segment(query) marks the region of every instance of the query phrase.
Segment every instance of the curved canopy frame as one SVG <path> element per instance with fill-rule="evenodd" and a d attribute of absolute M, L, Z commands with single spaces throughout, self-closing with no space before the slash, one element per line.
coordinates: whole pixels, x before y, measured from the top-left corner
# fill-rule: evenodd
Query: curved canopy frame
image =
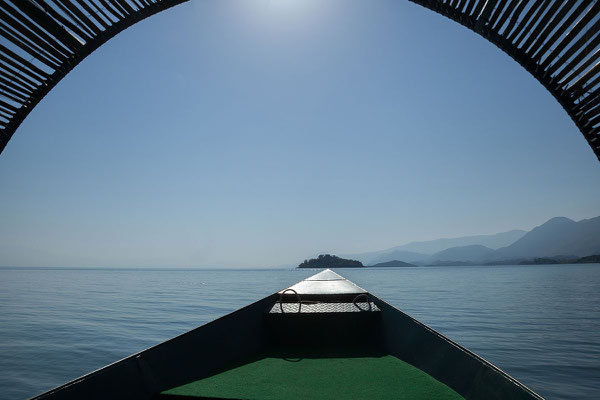
<path fill-rule="evenodd" d="M 189 0 L 0 0 L 0 34 L 2 38 L 0 45 L 0 154 L 24 119 L 49 91 L 80 62 L 104 43 L 128 27 L 150 16 Z"/>
<path fill-rule="evenodd" d="M 600 161 L 600 3 L 595 0 L 409 0 L 443 15 L 461 24 L 479 34 L 503 50 L 535 77 L 558 101 L 573 120 Z"/>
<path fill-rule="evenodd" d="M 454 20 L 484 37 L 511 56 L 545 86 L 568 113 L 600 161 L 600 3 L 595 0 L 409 0 Z M 0 34 L 4 41 L 0 45 L 0 154 L 26 116 L 53 87 L 84 58 L 115 35 L 144 18 L 188 0 L 0 0 Z"/>

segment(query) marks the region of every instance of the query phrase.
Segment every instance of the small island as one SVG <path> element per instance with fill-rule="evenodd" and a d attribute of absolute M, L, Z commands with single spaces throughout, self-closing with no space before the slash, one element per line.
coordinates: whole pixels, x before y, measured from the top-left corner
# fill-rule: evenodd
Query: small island
<path fill-rule="evenodd" d="M 412 264 L 397 260 L 391 260 L 393 261 L 384 262 L 373 265 L 370 267 L 417 267 L 417 265 Z"/>
<path fill-rule="evenodd" d="M 306 260 L 300 264 L 299 264 L 298 268 L 360 268 L 364 267 L 360 261 L 348 259 L 341 258 L 337 256 L 327 254 L 323 254 L 314 259 Z"/>

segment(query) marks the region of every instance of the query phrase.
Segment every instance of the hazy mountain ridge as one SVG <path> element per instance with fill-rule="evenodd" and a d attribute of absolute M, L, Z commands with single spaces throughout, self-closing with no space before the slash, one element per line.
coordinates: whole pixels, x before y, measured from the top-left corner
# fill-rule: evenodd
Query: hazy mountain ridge
<path fill-rule="evenodd" d="M 600 217 L 585 219 L 577 222 L 565 217 L 554 217 L 528 232 L 520 230 L 514 230 L 493 235 L 481 235 L 447 239 L 440 239 L 422 242 L 414 242 L 384 250 L 355 254 L 346 256 L 362 261 L 365 265 L 369 265 L 396 260 L 423 265 L 435 265 L 463 263 L 482 263 L 486 264 L 514 260 L 532 259 L 546 257 L 573 259 L 600 254 Z M 426 253 L 425 251 L 457 242 L 461 245 L 452 245 L 432 253 Z M 511 241 L 496 248 L 488 245 Z"/>
<path fill-rule="evenodd" d="M 527 231 L 515 229 L 508 231 L 494 234 L 484 235 L 475 235 L 453 238 L 444 238 L 427 241 L 416 241 L 400 246 L 395 247 L 388 250 L 400 250 L 431 255 L 444 250 L 454 247 L 461 247 L 473 245 L 481 245 L 492 249 L 496 249 L 510 245 L 527 233 Z"/>
<path fill-rule="evenodd" d="M 407 244 L 390 248 L 383 250 L 353 254 L 348 254 L 343 256 L 359 260 L 366 265 L 372 265 L 378 263 L 396 260 L 412 263 L 427 263 L 433 254 L 455 247 L 462 247 L 474 245 L 478 245 L 487 247 L 491 249 L 495 249 L 503 247 L 513 243 L 528 232 L 521 230 L 512 230 L 510 231 L 487 235 L 478 235 L 453 238 L 445 238 L 428 241 L 411 242 Z"/>
<path fill-rule="evenodd" d="M 515 258 L 530 257 L 576 256 L 582 257 L 600 253 L 600 217 L 582 220 L 577 222 L 565 217 L 556 217 L 535 228 L 511 245 L 496 250 L 489 259 L 496 260 Z"/>
<path fill-rule="evenodd" d="M 484 260 L 490 257 L 495 251 L 495 250 L 483 245 L 471 245 L 467 246 L 453 247 L 436 253 L 428 258 L 428 263 L 436 263 L 442 261 L 472 261 L 472 262 Z"/>

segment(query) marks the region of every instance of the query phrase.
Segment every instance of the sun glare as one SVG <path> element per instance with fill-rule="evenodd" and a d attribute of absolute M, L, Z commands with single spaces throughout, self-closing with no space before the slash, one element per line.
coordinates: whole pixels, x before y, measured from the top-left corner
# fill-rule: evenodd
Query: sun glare
<path fill-rule="evenodd" d="M 307 8 L 307 6 L 313 1 L 295 0 L 264 0 L 266 3 L 266 7 L 273 11 L 278 12 L 297 12 Z"/>
<path fill-rule="evenodd" d="M 232 15 L 237 15 L 241 24 L 249 28 L 250 32 L 254 34 L 262 32 L 267 32 L 272 35 L 286 35 L 293 31 L 315 30 L 326 19 L 330 16 L 330 3 L 317 0 L 248 0 L 238 3 L 236 3 L 237 7 L 231 9 Z"/>
<path fill-rule="evenodd" d="M 266 17 L 288 20 L 293 19 L 299 19 L 317 12 L 319 3 L 323 6 L 323 2 L 319 2 L 315 0 L 258 0 L 255 4 Z"/>

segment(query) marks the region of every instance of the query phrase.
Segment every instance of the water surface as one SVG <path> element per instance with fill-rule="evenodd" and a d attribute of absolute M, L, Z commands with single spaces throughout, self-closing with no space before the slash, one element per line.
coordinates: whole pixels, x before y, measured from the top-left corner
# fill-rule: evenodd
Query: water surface
<path fill-rule="evenodd" d="M 3 268 L 0 272 L 0 390 L 4 399 L 25 399 L 205 323 L 314 274 L 316 270 L 223 270 Z M 342 275 L 490 361 L 545 397 L 552 399 L 597 398 L 600 388 L 600 264 L 584 265 L 396 268 L 390 269 L 338 270 Z"/>

